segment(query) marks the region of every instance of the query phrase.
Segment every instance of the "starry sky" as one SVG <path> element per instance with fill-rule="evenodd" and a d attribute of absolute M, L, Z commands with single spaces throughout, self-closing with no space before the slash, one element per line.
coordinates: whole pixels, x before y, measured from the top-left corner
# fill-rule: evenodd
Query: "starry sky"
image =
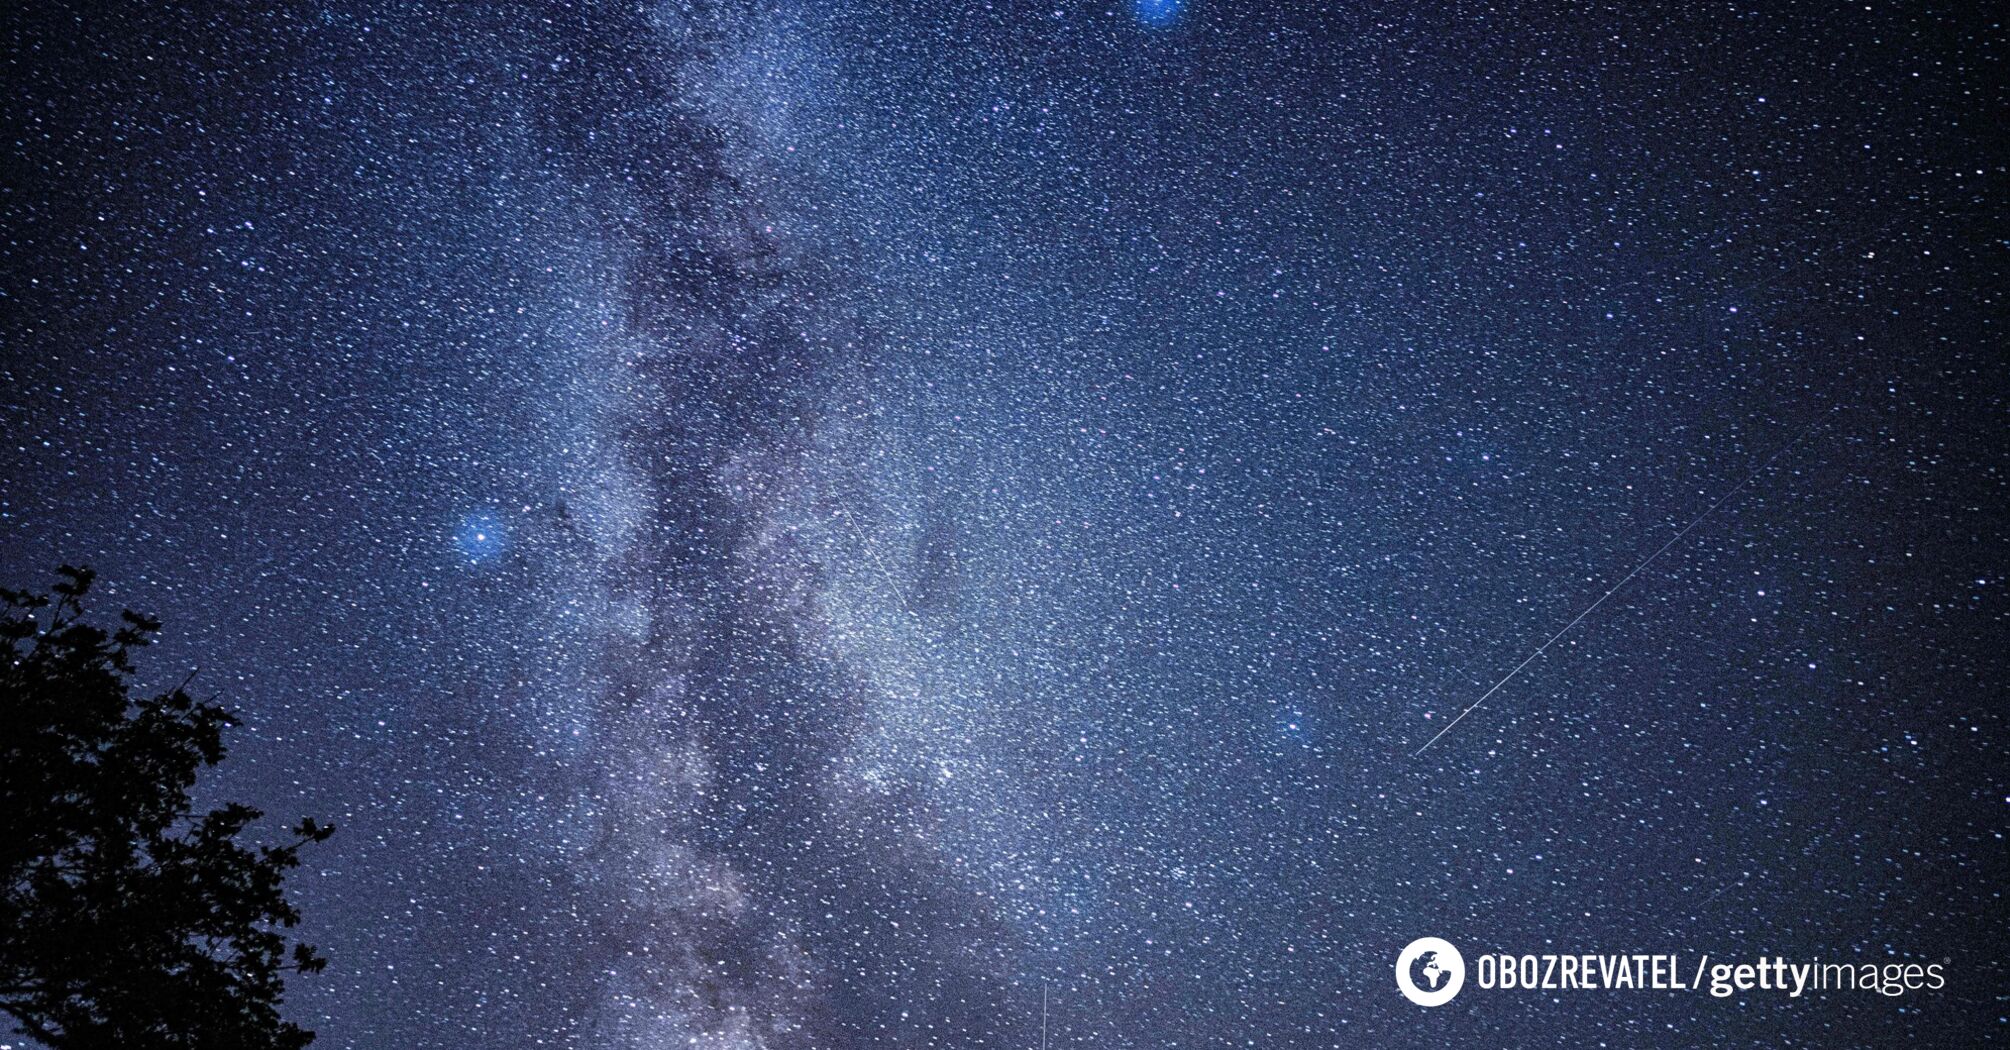
<path fill-rule="evenodd" d="M 1038 1047 L 1076 1047 L 1958 1044 L 2004 1038 L 2006 819 L 2003 242 L 1986 233 L 2002 180 L 2003 28 L 1975 10 L 1884 4 L 1533 5 L 1228 3 L 592 2 L 455 6 L 415 3 L 65 7 L 5 15 L 8 159 L 0 207 L 0 575 L 22 587 L 65 560 L 100 570 L 99 610 L 129 604 L 167 622 L 144 671 L 164 686 L 192 670 L 247 720 L 206 792 L 340 825 L 293 882 L 329 971 L 294 982 L 287 1010 L 331 1048 Z M 1426 1012 L 1396 994 L 1390 963 L 1423 934 L 1479 950 L 1721 953 L 1948 965 L 1947 989 L 1914 996 L 1474 995 Z"/>

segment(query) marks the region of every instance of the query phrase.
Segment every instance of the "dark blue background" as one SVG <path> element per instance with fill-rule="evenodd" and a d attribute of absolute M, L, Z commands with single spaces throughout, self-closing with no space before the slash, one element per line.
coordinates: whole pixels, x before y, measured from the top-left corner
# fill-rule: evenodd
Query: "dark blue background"
<path fill-rule="evenodd" d="M 1226 5 L 349 5 L 9 13 L 0 566 L 16 586 L 67 559 L 101 570 L 101 600 L 161 615 L 170 635 L 145 668 L 162 685 L 191 669 L 247 716 L 213 792 L 341 824 L 296 883 L 328 973 L 296 982 L 290 1010 L 332 1047 L 1029 1046 L 1048 990 L 1050 1046 L 1957 1044 L 2000 1037 L 2004 858 L 2002 243 L 1985 232 L 2001 187 L 2002 29 L 1971 12 L 1902 5 L 1616 5 L 1549 12 L 1468 5 Z M 1909 997 L 1467 992 L 1429 1012 L 1396 994 L 1395 952 L 1426 933 L 1480 952 L 1639 952 L 1946 964 L 1948 988 Z M 1417 748 L 1698 514 L 1745 486 L 1427 751 Z"/>

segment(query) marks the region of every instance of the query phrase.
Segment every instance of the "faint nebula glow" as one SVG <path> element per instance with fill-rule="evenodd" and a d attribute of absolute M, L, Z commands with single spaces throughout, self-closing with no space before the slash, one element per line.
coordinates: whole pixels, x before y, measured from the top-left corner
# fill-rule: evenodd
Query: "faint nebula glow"
<path fill-rule="evenodd" d="M 1172 25 L 1180 16 L 1183 6 L 1183 0 L 1137 0 L 1136 11 L 1138 19 L 1144 24 L 1154 27 L 1166 27 Z"/>

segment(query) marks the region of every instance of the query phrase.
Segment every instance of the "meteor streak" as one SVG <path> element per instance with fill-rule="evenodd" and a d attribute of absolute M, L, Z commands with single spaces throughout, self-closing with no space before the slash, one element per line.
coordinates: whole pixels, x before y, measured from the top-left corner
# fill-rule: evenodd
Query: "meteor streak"
<path fill-rule="evenodd" d="M 1639 573 L 1671 548 L 1802 440 L 1820 423 L 1816 421 L 1779 449 L 1695 517 L 1663 545 L 1637 564 L 1621 579 L 1545 641 L 1428 741 L 1412 753 L 1412 757 L 1419 756 L 1503 687 L 1558 640 L 1581 622 Z"/>

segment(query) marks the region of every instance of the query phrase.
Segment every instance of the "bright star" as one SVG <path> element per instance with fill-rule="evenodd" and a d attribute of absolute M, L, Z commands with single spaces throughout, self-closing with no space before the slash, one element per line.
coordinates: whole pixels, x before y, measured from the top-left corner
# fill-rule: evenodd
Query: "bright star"
<path fill-rule="evenodd" d="M 455 544 L 459 552 L 472 563 L 479 563 L 500 554 L 507 546 L 507 533 L 504 525 L 495 512 L 483 510 L 470 513 L 463 518 L 455 534 Z"/>

